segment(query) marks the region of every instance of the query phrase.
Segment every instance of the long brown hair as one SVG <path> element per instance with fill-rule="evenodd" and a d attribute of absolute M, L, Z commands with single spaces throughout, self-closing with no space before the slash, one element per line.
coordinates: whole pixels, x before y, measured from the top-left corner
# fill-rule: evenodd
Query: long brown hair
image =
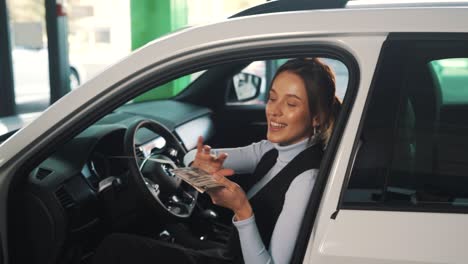
<path fill-rule="evenodd" d="M 313 136 L 321 140 L 324 145 L 328 144 L 330 138 L 341 107 L 341 103 L 335 95 L 335 75 L 329 66 L 325 64 L 317 58 L 296 58 L 288 61 L 279 67 L 273 79 L 272 83 L 281 72 L 289 72 L 295 74 L 301 78 L 305 86 L 308 99 L 309 110 L 312 118 L 318 115 L 320 125 L 317 129 L 316 135 L 312 134 L 311 137 Z"/>

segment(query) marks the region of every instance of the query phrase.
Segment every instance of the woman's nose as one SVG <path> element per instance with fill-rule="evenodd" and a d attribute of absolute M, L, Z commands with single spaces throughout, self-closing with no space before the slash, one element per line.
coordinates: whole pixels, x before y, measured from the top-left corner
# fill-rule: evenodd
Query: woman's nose
<path fill-rule="evenodd" d="M 273 116 L 277 116 L 281 115 L 281 109 L 278 104 L 271 104 L 269 107 L 269 114 Z"/>

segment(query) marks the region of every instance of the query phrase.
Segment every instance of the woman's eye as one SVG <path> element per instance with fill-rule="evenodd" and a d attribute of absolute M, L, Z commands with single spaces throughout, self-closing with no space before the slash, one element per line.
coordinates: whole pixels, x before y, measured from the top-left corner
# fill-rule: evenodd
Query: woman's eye
<path fill-rule="evenodd" d="M 276 98 L 270 98 L 272 97 L 268 98 L 268 100 L 273 102 L 276 101 Z"/>
<path fill-rule="evenodd" d="M 286 104 L 291 107 L 296 107 L 297 105 L 298 104 L 288 103 Z"/>

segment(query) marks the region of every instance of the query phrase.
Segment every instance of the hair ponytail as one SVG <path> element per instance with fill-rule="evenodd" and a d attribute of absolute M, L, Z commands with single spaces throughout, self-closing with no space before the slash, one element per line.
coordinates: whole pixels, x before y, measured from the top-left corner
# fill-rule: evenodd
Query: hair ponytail
<path fill-rule="evenodd" d="M 324 129 L 321 133 L 321 138 L 325 146 L 327 145 L 331 137 L 334 127 L 336 121 L 341 110 L 341 104 L 342 104 L 339 99 L 338 99 L 335 95 L 332 103 L 331 110 L 328 117 L 328 121 Z"/>

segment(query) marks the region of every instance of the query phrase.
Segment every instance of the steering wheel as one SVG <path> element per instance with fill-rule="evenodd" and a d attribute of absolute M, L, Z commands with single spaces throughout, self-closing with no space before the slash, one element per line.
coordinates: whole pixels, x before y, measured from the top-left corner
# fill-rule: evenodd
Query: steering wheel
<path fill-rule="evenodd" d="M 198 192 L 192 187 L 184 182 L 170 171 L 174 165 L 178 167 L 183 166 L 183 158 L 187 151 L 177 138 L 168 128 L 156 121 L 148 119 L 138 120 L 129 126 L 125 134 L 124 141 L 124 149 L 125 155 L 133 157 L 129 163 L 130 177 L 139 190 L 147 204 L 160 215 L 179 218 L 188 218 L 192 214 L 197 202 Z M 160 149 L 156 148 L 150 153 L 145 153 L 135 139 L 138 133 L 148 133 L 147 129 L 166 140 L 164 147 Z"/>

